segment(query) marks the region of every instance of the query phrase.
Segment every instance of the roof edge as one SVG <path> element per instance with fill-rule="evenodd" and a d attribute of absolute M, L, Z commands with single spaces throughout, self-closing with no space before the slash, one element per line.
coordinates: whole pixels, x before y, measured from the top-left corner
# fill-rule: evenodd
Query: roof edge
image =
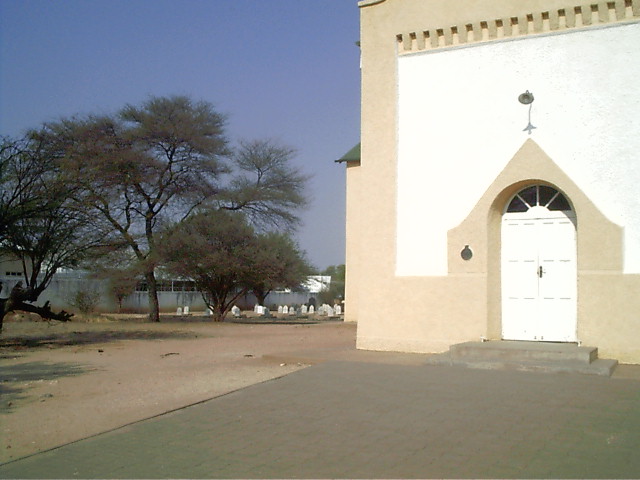
<path fill-rule="evenodd" d="M 353 147 L 344 155 L 339 159 L 334 161 L 336 163 L 360 163 L 361 157 L 361 143 L 359 143 Z"/>
<path fill-rule="evenodd" d="M 361 8 L 371 6 L 385 2 L 387 0 L 360 0 L 358 3 L 358 7 Z"/>

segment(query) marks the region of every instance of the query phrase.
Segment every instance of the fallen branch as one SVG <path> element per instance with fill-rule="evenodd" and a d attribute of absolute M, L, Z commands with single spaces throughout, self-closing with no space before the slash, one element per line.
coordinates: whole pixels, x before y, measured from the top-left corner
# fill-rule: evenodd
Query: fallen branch
<path fill-rule="evenodd" d="M 69 321 L 74 315 L 63 310 L 59 312 L 55 312 L 51 310 L 50 302 L 48 301 L 41 307 L 30 304 L 22 302 L 13 307 L 11 311 L 18 310 L 37 314 L 44 319 L 52 320 L 56 320 L 64 322 Z"/>
<path fill-rule="evenodd" d="M 69 321 L 74 315 L 65 311 L 56 312 L 52 311 L 49 300 L 41 307 L 26 302 L 34 298 L 34 292 L 30 289 L 23 289 L 22 282 L 18 282 L 12 289 L 8 298 L 0 298 L 0 331 L 2 330 L 3 320 L 5 315 L 11 312 L 18 311 L 22 311 L 30 313 L 34 313 L 47 320 L 55 320 L 63 322 Z"/>

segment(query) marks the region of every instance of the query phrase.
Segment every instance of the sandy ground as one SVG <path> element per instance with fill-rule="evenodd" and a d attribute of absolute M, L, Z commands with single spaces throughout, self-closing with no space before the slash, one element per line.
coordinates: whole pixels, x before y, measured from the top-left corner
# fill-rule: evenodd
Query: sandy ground
<path fill-rule="evenodd" d="M 193 317 L 188 322 L 169 317 L 157 324 L 129 321 L 51 323 L 27 321 L 6 323 L 0 339 L 0 422 L 1 426 L 0 463 L 15 459 L 221 395 L 254 384 L 282 376 L 305 367 L 314 361 L 299 357 L 298 352 L 305 352 L 310 358 L 355 351 L 355 325 L 338 322 L 324 322 L 316 324 L 260 324 L 214 323 Z"/>

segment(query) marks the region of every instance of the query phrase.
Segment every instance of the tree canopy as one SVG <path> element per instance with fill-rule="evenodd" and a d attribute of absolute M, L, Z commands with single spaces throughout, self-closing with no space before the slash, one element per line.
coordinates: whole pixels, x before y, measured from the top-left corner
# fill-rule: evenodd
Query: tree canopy
<path fill-rule="evenodd" d="M 240 215 L 221 211 L 211 210 L 206 212 L 202 212 L 175 226 L 167 235 L 162 243 L 162 256 L 169 271 L 182 277 L 192 279 L 203 295 L 204 301 L 213 312 L 215 321 L 221 321 L 236 300 L 247 291 L 256 273 L 255 260 L 259 249 L 253 230 Z"/>
<path fill-rule="evenodd" d="M 213 312 L 215 321 L 222 321 L 237 299 L 252 290 L 263 293 L 262 300 L 275 287 L 297 287 L 302 283 L 310 269 L 304 255 L 293 241 L 284 235 L 275 233 L 259 234 L 247 223 L 243 215 L 222 210 L 202 211 L 176 226 L 168 232 L 162 243 L 162 257 L 168 270 L 184 278 L 192 279 L 202 294 L 205 302 Z"/>
<path fill-rule="evenodd" d="M 90 115 L 70 117 L 44 124 L 20 139 L 2 139 L 0 146 L 0 252 L 21 260 L 25 285 L 17 285 L 8 299 L 2 299 L 2 315 L 15 308 L 31 311 L 38 308 L 24 303 L 35 302 L 59 268 L 77 266 L 92 255 L 115 254 L 127 261 L 107 263 L 102 273 L 114 279 L 114 294 L 121 296 L 132 287 L 135 276 L 141 274 L 148 287 L 151 320 L 159 321 L 156 269 L 166 260 L 174 271 L 199 280 L 223 316 L 227 297 L 237 294 L 228 284 L 264 293 L 275 286 L 293 284 L 306 267 L 306 261 L 290 239 L 267 231 L 275 226 L 290 229 L 298 223 L 298 212 L 307 205 L 305 190 L 308 177 L 292 164 L 296 150 L 272 140 L 240 141 L 236 149 L 230 147 L 226 132 L 226 118 L 209 103 L 184 96 L 152 97 L 138 105 L 126 105 L 112 115 Z M 161 244 L 164 239 L 176 249 L 168 256 Z M 39 312 L 51 318 L 56 316 L 50 309 Z M 207 258 L 207 274 L 198 266 Z M 182 260 L 174 256 L 178 251 L 185 255 Z M 163 237 L 168 229 L 174 233 Z M 184 237 L 190 231 L 193 238 Z"/>
<path fill-rule="evenodd" d="M 160 319 L 155 270 L 159 262 L 158 251 L 159 232 L 168 224 L 185 222 L 197 210 L 203 208 L 244 212 L 256 226 L 278 225 L 291 226 L 297 222 L 297 211 L 307 205 L 304 193 L 306 176 L 290 164 L 295 151 L 270 140 L 243 142 L 233 152 L 229 147 L 225 129 L 226 119 L 209 102 L 197 102 L 185 96 L 153 97 L 139 105 L 126 105 L 116 115 L 75 117 L 46 124 L 40 129 L 31 133 L 31 137 L 52 146 L 50 153 L 57 161 L 72 195 L 75 208 L 100 219 L 98 226 L 104 234 L 117 234 L 120 242 L 134 254 L 148 286 L 151 321 Z"/>
<path fill-rule="evenodd" d="M 256 269 L 259 273 L 254 279 L 250 286 L 250 290 L 254 293 L 260 305 L 264 305 L 267 295 L 275 289 L 280 288 L 298 289 L 311 273 L 313 268 L 295 242 L 287 234 L 269 232 L 256 237 L 260 247 L 255 259 Z"/>
<path fill-rule="evenodd" d="M 66 320 L 71 316 L 65 312 L 55 313 L 47 305 L 40 307 L 32 305 L 51 282 L 54 274 L 61 268 L 75 267 L 94 250 L 108 242 L 109 236 L 98 235 L 93 225 L 95 220 L 85 211 L 76 209 L 71 200 L 73 193 L 63 180 L 60 168 L 51 156 L 48 144 L 40 138 L 26 137 L 16 140 L 3 138 L 0 153 L 0 257 L 17 261 L 21 264 L 24 284 L 20 282 L 12 290 L 7 298 L 0 299 L 0 330 L 5 315 L 11 311 L 22 310 L 37 313 L 46 318 Z"/>

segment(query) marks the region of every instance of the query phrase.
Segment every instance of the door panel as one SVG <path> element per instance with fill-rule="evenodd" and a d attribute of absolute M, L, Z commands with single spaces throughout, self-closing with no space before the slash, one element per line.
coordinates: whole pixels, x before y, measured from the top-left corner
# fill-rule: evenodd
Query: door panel
<path fill-rule="evenodd" d="M 536 224 L 531 221 L 513 221 L 503 223 L 503 235 L 509 240 L 503 243 L 503 274 L 503 315 L 513 320 L 503 324 L 503 339 L 533 339 L 534 326 L 537 318 L 538 281 L 536 271 L 538 264 L 537 253 Z"/>
<path fill-rule="evenodd" d="M 539 279 L 540 303 L 539 312 L 541 324 L 539 334 L 540 340 L 555 341 L 574 341 L 576 336 L 575 319 L 577 282 L 576 259 L 576 233 L 574 224 L 568 219 L 546 219 L 539 222 L 540 241 L 539 256 L 542 275 Z"/>
<path fill-rule="evenodd" d="M 577 283 L 576 258 L 576 233 L 575 226 L 571 219 L 559 212 L 552 212 L 557 218 L 538 218 L 532 219 L 522 218 L 526 213 L 517 214 L 521 218 L 510 218 L 508 213 L 504 215 L 502 228 L 502 272 L 503 338 L 515 340 L 574 341 L 576 337 Z"/>

